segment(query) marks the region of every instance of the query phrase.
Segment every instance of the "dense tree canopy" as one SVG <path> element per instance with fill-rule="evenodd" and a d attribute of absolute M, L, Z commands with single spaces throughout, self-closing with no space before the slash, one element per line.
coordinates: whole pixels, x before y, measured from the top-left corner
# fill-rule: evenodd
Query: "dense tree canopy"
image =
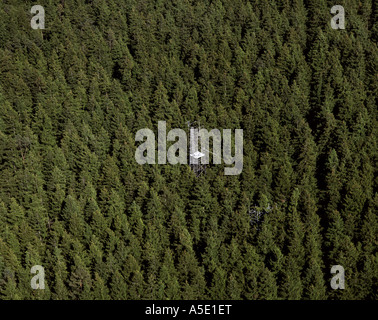
<path fill-rule="evenodd" d="M 186 0 L 174 1 L 92 0 L 41 0 L 46 15 L 44 31 L 30 28 L 32 1 L 4 0 L 0 4 L 0 299 L 378 299 L 378 234 L 377 143 L 378 7 L 376 1 L 341 0 L 346 12 L 346 30 L 332 30 L 330 8 L 337 3 L 327 0 Z M 187 129 L 187 121 L 200 121 L 204 128 L 244 129 L 244 166 L 241 175 L 224 176 L 223 165 L 209 165 L 205 173 L 197 178 L 188 165 L 139 165 L 134 159 L 136 131 L 143 128 L 156 129 L 158 121 L 166 121 L 169 128 Z M 45 290 L 32 290 L 30 269 L 34 264 L 45 267 Z M 345 290 L 331 290 L 332 265 L 342 265 L 345 269 Z M 253 216 L 257 212 L 262 214 L 257 223 Z"/>

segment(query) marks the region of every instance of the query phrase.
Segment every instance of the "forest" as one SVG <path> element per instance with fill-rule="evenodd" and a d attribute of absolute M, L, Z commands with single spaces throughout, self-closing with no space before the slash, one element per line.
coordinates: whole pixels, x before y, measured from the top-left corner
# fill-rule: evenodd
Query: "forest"
<path fill-rule="evenodd" d="M 378 2 L 373 0 L 177 0 L 38 0 L 45 11 L 45 29 L 32 29 L 30 8 L 37 2 L 21 0 L 1 0 L 0 5 L 0 300 L 198 300 L 378 300 L 378 139 L 378 103 Z M 188 129 L 187 122 L 200 122 L 202 128 L 243 129 L 243 169 L 239 175 L 224 175 L 225 164 L 210 164 L 198 176 L 188 164 L 138 164 L 134 157 L 139 144 L 134 138 L 139 129 L 148 128 L 156 133 L 158 121 L 166 121 L 168 131 L 174 128 Z M 331 7 L 341 4 L 345 10 L 345 29 L 331 29 Z M 31 268 L 37 265 L 44 267 L 45 289 L 31 289 Z M 336 264 L 345 268 L 345 289 L 331 289 L 332 269 Z"/>

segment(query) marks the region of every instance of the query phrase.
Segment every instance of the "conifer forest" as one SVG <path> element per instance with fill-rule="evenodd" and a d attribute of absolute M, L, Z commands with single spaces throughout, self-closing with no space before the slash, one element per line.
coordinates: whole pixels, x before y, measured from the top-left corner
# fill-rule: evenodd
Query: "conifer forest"
<path fill-rule="evenodd" d="M 378 103 L 378 2 L 373 0 L 68 0 L 2 0 L 0 4 L 0 300 L 319 300 L 378 300 Z M 205 129 L 230 130 L 233 142 L 237 128 L 243 131 L 243 166 L 240 174 L 225 174 L 225 168 L 233 167 L 222 158 L 218 164 L 211 160 L 198 171 L 189 163 L 137 163 L 136 152 L 145 139 L 136 140 L 138 130 L 147 129 L 154 133 L 154 157 L 162 150 L 158 144 L 158 122 L 166 123 L 166 149 L 174 144 L 168 132 L 176 128 L 187 134 L 189 147 L 189 126 L 195 122 Z M 341 5 L 345 11 L 345 28 L 333 29 L 331 7 Z M 31 287 L 34 265 L 44 268 L 44 289 Z M 331 279 L 339 274 L 331 271 L 334 266 L 344 275 L 344 288 L 333 289 Z M 44 28 L 41 20 L 31 21 L 39 12 L 30 12 L 35 4 L 44 8 Z"/>

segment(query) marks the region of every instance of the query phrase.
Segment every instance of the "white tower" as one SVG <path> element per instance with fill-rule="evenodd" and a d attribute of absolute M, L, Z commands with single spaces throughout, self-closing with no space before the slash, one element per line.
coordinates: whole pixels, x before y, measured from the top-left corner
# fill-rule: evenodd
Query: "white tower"
<path fill-rule="evenodd" d="M 206 165 L 201 163 L 201 158 L 206 155 L 205 154 L 199 151 L 198 136 L 200 128 L 200 124 L 196 121 L 192 122 L 192 123 L 189 121 L 187 122 L 190 133 L 190 140 L 189 144 L 190 146 L 189 159 L 189 163 L 192 170 L 193 170 L 197 177 L 198 177 L 203 173 L 205 173 L 206 169 Z"/>

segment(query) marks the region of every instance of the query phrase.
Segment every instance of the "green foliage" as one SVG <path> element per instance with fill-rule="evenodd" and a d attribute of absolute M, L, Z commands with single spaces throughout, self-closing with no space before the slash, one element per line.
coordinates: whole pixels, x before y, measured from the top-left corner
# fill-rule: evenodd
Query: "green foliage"
<path fill-rule="evenodd" d="M 343 1 L 347 13 L 346 30 L 330 29 L 332 2 L 324 0 L 186 1 L 134 1 L 128 0 L 92 1 L 46 1 L 46 30 L 30 29 L 30 7 L 21 1 L 2 1 L 0 5 L 0 299 L 377 299 L 378 268 L 377 117 L 377 8 L 372 1 Z M 135 160 L 135 133 L 142 128 L 156 129 L 157 121 L 164 121 L 171 128 L 187 129 L 186 122 L 200 120 L 202 128 L 244 129 L 244 167 L 240 176 L 224 176 L 222 166 L 209 165 L 205 174 L 197 178 L 187 165 L 138 165 Z M 342 265 L 346 272 L 346 290 L 332 290 L 329 284 L 331 265 Z M 46 274 L 46 289 L 42 292 L 30 288 L 30 267 L 42 264 Z M 252 223 L 251 208 L 267 211 L 258 225 Z"/>

